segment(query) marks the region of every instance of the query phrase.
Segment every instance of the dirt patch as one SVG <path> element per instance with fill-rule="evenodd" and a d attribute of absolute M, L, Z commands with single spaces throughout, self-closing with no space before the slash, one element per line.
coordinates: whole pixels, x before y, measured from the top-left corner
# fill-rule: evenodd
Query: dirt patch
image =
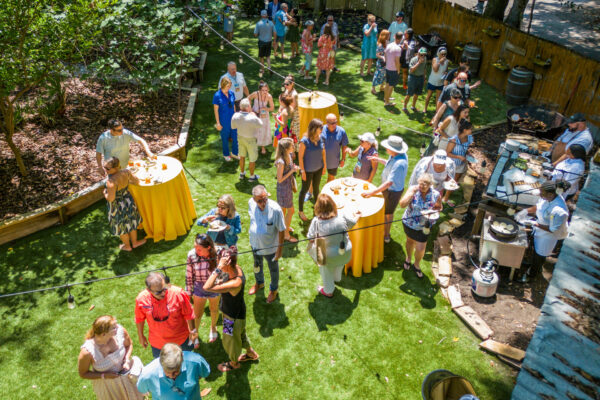
<path fill-rule="evenodd" d="M 65 116 L 51 128 L 44 126 L 35 114 L 26 115 L 24 124 L 14 136 L 14 141 L 21 150 L 29 175 L 25 178 L 19 174 L 15 159 L 6 142 L 0 141 L 0 220 L 28 212 L 66 197 L 93 184 L 102 178 L 96 168 L 95 147 L 97 139 L 106 129 L 107 121 L 112 118 L 119 119 L 125 127 L 144 138 L 153 152 L 159 152 L 176 143 L 181 124 L 177 109 L 177 93 L 164 94 L 154 97 L 141 96 L 130 85 L 121 85 L 109 90 L 97 82 L 72 79 L 66 82 L 67 104 Z M 132 144 L 131 149 L 132 157 L 142 157 L 144 153 L 140 145 Z M 183 91 L 181 101 L 182 115 L 187 105 L 189 92 Z M 23 102 L 33 103 L 34 92 Z"/>
<path fill-rule="evenodd" d="M 523 284 L 516 281 L 509 281 L 510 268 L 501 267 L 499 272 L 500 278 L 500 283 L 495 297 L 491 299 L 474 298 L 471 289 L 471 277 L 475 268 L 470 261 L 467 250 L 467 244 L 474 261 L 478 263 L 478 241 L 470 240 L 473 223 L 475 218 L 476 206 L 473 206 L 467 215 L 466 223 L 454 231 L 451 236 L 453 248 L 453 272 L 450 284 L 457 284 L 460 289 L 463 302 L 474 309 L 490 327 L 494 332 L 493 339 L 526 350 L 535 329 L 548 284 L 549 274 L 546 270 L 543 277 L 539 276 L 529 284 Z M 495 165 L 498 146 L 504 141 L 508 132 L 506 124 L 485 131 L 474 136 L 474 143 L 470 148 L 470 153 L 478 160 L 486 160 L 488 168 L 485 174 L 479 174 L 476 180 L 472 201 L 479 201 Z"/>

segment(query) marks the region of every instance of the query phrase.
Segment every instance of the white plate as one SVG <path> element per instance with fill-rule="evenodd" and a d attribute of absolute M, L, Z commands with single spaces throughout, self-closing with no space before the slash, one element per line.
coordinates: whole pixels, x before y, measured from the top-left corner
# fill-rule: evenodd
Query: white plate
<path fill-rule="evenodd" d="M 212 220 L 208 225 L 209 231 L 218 232 L 222 231 L 226 229 L 227 225 L 224 221 L 218 220 Z"/>
<path fill-rule="evenodd" d="M 350 178 L 344 178 L 342 181 L 342 182 L 345 186 L 352 187 L 356 186 L 357 184 L 357 183 L 354 179 Z"/>
<path fill-rule="evenodd" d="M 448 180 L 450 181 L 446 181 L 443 183 L 443 187 L 445 190 L 452 191 L 457 190 L 459 187 L 459 185 L 453 180 Z"/>
<path fill-rule="evenodd" d="M 439 212 L 431 210 L 424 210 L 422 211 L 421 212 L 422 216 L 423 216 L 431 220 L 435 220 L 439 219 Z"/>

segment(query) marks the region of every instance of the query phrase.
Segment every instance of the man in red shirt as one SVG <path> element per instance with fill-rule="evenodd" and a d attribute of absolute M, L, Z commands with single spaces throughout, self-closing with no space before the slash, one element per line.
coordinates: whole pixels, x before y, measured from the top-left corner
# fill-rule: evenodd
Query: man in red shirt
<path fill-rule="evenodd" d="M 140 292 L 136 298 L 135 313 L 135 319 L 140 344 L 145 348 L 150 342 L 153 358 L 159 358 L 162 347 L 167 343 L 176 343 L 185 351 L 193 351 L 193 342 L 198 336 L 194 322 L 195 316 L 187 293 L 179 287 L 166 285 L 163 274 L 152 272 L 145 279 L 146 289 Z M 149 339 L 144 335 L 144 326 L 146 320 L 148 323 L 149 329 L 148 333 Z"/>

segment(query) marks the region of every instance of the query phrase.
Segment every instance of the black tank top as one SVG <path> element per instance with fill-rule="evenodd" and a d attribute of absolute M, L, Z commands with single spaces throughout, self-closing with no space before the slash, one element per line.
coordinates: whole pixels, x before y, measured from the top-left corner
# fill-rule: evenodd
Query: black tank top
<path fill-rule="evenodd" d="M 246 306 L 244 300 L 245 276 L 242 271 L 241 279 L 242 283 L 241 288 L 239 292 L 236 296 L 231 295 L 229 292 L 221 294 L 220 309 L 222 313 L 227 315 L 232 318 L 237 319 L 246 319 Z"/>

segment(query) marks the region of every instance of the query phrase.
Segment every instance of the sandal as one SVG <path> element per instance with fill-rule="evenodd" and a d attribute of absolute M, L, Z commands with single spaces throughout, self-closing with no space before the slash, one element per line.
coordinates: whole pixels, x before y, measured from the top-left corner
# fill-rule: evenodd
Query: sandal
<path fill-rule="evenodd" d="M 307 222 L 308 220 L 308 219 L 302 211 L 301 210 L 298 214 L 298 215 L 302 221 Z"/>
<path fill-rule="evenodd" d="M 410 271 L 411 265 L 409 262 L 405 261 L 403 265 L 404 270 L 408 271 L 409 269 Z"/>
<path fill-rule="evenodd" d="M 419 279 L 422 278 L 423 278 L 424 275 L 422 271 L 419 267 L 417 267 L 413 264 L 411 264 L 411 267 L 414 268 L 416 274 Z"/>
<path fill-rule="evenodd" d="M 209 334 L 209 343 L 212 343 L 216 341 L 218 337 L 218 332 L 216 331 L 210 331 Z"/>
<path fill-rule="evenodd" d="M 292 236 L 291 236 L 287 238 L 284 238 L 285 241 L 292 243 L 297 243 L 298 241 L 299 240 Z"/>
<path fill-rule="evenodd" d="M 448 203 L 447 204 L 448 206 L 453 208 L 457 206 L 456 205 L 454 201 L 450 200 L 446 202 Z"/>
<path fill-rule="evenodd" d="M 333 296 L 333 294 L 329 294 L 324 291 L 324 287 L 320 286 L 318 288 L 318 292 L 322 295 L 328 298 L 332 298 Z"/>
<path fill-rule="evenodd" d="M 239 369 L 241 366 L 234 367 L 231 363 L 231 362 L 227 361 L 229 362 L 222 363 L 218 365 L 218 370 L 222 372 L 225 372 L 237 369 Z"/>
<path fill-rule="evenodd" d="M 247 354 L 249 353 L 244 353 L 246 354 L 242 354 L 238 359 L 238 363 L 239 362 L 256 361 L 259 360 L 259 356 L 256 352 L 255 354 L 255 357 L 252 357 Z"/>

